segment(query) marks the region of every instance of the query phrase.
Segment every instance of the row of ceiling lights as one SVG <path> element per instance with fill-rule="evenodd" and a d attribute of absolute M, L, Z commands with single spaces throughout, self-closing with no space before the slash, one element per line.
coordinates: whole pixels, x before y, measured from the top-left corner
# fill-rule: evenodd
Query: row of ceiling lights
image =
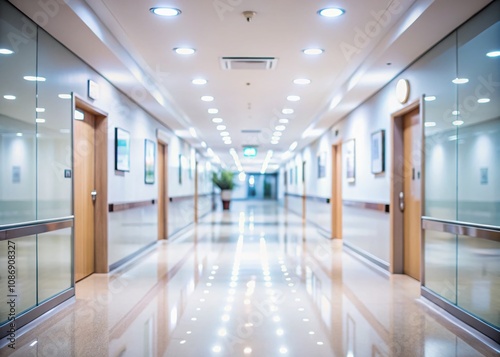
<path fill-rule="evenodd" d="M 285 124 L 288 124 L 289 120 L 288 118 L 279 118 L 279 125 L 275 125 L 275 130 L 271 139 L 271 144 L 275 145 L 278 144 L 283 132 L 286 128 Z M 151 12 L 157 15 L 167 17 L 174 17 L 179 15 L 182 13 L 179 9 L 166 7 L 155 7 L 150 9 Z M 228 145 L 232 144 L 232 141 L 228 131 L 226 131 L 226 126 L 220 123 L 223 122 L 222 118 L 213 118 L 212 121 L 217 124 L 217 130 L 221 131 L 220 135 L 221 135 L 225 144 Z M 326 17 L 337 17 L 345 13 L 344 9 L 334 8 L 324 8 L 316 12 L 320 15 Z M 181 47 L 176 47 L 172 49 L 178 54 L 183 55 L 190 55 L 196 52 L 195 48 Z M 309 48 L 301 51 L 307 55 L 319 55 L 325 52 L 320 48 Z M 293 80 L 293 83 L 299 85 L 306 85 L 311 83 L 311 80 L 306 78 L 298 78 Z M 202 85 L 207 84 L 207 80 L 203 78 L 197 78 L 192 80 L 192 83 L 196 85 Z M 287 100 L 291 102 L 295 102 L 301 100 L 300 96 L 294 95 L 288 95 Z M 281 111 L 285 115 L 289 115 L 294 113 L 294 110 L 289 108 L 285 108 Z M 200 99 L 209 103 L 215 99 L 211 96 L 204 96 Z M 218 110 L 215 108 L 208 109 L 209 114 L 217 114 Z"/>
<path fill-rule="evenodd" d="M 227 127 L 223 124 L 223 119 L 219 117 L 215 117 L 211 119 L 217 125 L 216 129 L 222 132 L 220 134 L 225 144 L 229 145 L 233 143 L 232 142 L 229 132 L 226 131 Z M 289 118 L 279 118 L 279 125 L 275 126 L 275 130 L 271 139 L 271 144 L 278 144 L 283 132 L 286 128 L 285 124 L 289 123 Z M 310 79 L 302 78 L 298 78 L 292 82 L 299 85 L 306 85 L 311 83 Z M 204 85 L 208 83 L 208 80 L 201 78 L 196 78 L 192 80 L 192 84 L 199 85 Z M 287 95 L 287 100 L 291 102 L 296 102 L 301 100 L 300 96 L 296 95 Z M 205 102 L 213 102 L 215 98 L 209 95 L 203 95 L 200 99 Z M 288 115 L 293 114 L 294 110 L 290 108 L 284 108 L 282 111 L 283 114 Z M 207 110 L 209 114 L 218 114 L 218 108 L 210 108 Z"/>
<path fill-rule="evenodd" d="M 154 7 L 149 10 L 153 13 L 159 16 L 168 17 L 174 17 L 179 15 L 182 13 L 180 9 L 169 7 Z M 345 10 L 338 8 L 331 7 L 329 8 L 323 8 L 316 12 L 323 17 L 337 17 L 343 15 L 345 12 Z"/>

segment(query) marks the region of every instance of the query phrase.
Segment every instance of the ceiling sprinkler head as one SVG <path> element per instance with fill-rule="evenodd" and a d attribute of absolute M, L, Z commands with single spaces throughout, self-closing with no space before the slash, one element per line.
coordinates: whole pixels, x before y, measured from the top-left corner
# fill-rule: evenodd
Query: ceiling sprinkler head
<path fill-rule="evenodd" d="M 256 12 L 252 11 L 245 11 L 242 13 L 245 18 L 246 18 L 247 22 L 250 22 L 252 19 L 256 14 Z"/>

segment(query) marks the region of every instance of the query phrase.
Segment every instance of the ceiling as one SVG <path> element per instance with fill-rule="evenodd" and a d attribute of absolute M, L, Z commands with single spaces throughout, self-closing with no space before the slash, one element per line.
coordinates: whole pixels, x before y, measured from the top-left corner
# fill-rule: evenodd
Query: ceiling
<path fill-rule="evenodd" d="M 245 172 L 259 172 L 269 150 L 273 150 L 267 172 L 275 170 L 292 143 L 297 142 L 297 150 L 307 145 L 387 83 L 410 63 L 472 15 L 485 6 L 490 0 L 361 0 L 357 1 L 241 0 L 184 1 L 176 0 L 141 1 L 123 0 L 78 0 L 59 2 L 49 11 L 40 7 L 42 2 L 10 1 L 35 20 L 37 12 L 46 11 L 51 19 L 40 25 L 176 133 L 197 148 L 202 155 L 211 156 L 204 146 L 211 148 L 220 162 L 230 168 L 236 168 L 229 149 L 234 148 Z M 223 70 L 219 61 L 222 56 L 241 57 L 274 57 L 278 61 L 272 70 L 243 69 Z M 158 6 L 170 6 L 183 11 L 179 16 L 168 18 L 155 16 L 149 9 Z M 318 16 L 318 10 L 330 6 L 341 7 L 346 13 L 334 19 Z M 232 144 L 225 144 L 212 118 L 222 118 Z M 270 143 L 279 119 L 288 119 L 278 144 Z M 257 146 L 256 158 L 243 158 L 242 148 L 246 145 Z M 197 49 L 193 55 L 179 55 L 172 49 L 185 46 Z M 301 52 L 307 48 L 321 48 L 325 52 L 312 57 Z M 299 85 L 292 83 L 295 78 L 310 78 L 311 84 Z M 208 81 L 206 85 L 194 85 L 191 80 L 202 77 Z M 243 11 L 255 11 L 255 16 L 248 22 Z M 214 96 L 213 102 L 203 102 L 201 96 Z M 289 95 L 301 96 L 299 101 L 287 101 Z M 293 114 L 281 114 L 284 108 L 294 109 Z M 218 114 L 208 114 L 208 108 L 218 108 Z"/>

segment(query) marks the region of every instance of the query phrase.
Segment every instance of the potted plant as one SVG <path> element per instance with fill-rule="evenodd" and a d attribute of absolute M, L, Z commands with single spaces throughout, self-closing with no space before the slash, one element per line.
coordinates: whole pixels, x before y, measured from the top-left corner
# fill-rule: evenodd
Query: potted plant
<path fill-rule="evenodd" d="M 212 181 L 216 186 L 220 188 L 221 192 L 221 197 L 223 205 L 223 210 L 229 210 L 231 195 L 231 191 L 234 187 L 234 183 L 233 179 L 234 177 L 234 173 L 227 170 L 223 170 L 218 173 L 213 172 Z"/>

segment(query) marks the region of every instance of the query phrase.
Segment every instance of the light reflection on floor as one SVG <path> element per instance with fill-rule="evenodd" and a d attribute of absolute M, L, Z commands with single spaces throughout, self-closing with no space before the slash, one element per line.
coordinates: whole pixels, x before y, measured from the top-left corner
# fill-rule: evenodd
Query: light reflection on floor
<path fill-rule="evenodd" d="M 274 202 L 233 202 L 230 212 L 217 212 L 205 217 L 200 224 L 173 241 L 160 243 L 154 250 L 132 264 L 110 275 L 95 274 L 76 285 L 76 301 L 57 310 L 18 339 L 15 354 L 3 348 L 0 355 L 25 356 L 173 356 L 349 356 L 472 356 L 495 355 L 480 343 L 466 336 L 419 301 L 419 283 L 409 277 L 397 275 L 391 276 L 379 271 L 342 249 L 341 241 L 330 241 L 319 235 L 314 227 L 305 226 L 297 216 L 285 213 Z"/>

